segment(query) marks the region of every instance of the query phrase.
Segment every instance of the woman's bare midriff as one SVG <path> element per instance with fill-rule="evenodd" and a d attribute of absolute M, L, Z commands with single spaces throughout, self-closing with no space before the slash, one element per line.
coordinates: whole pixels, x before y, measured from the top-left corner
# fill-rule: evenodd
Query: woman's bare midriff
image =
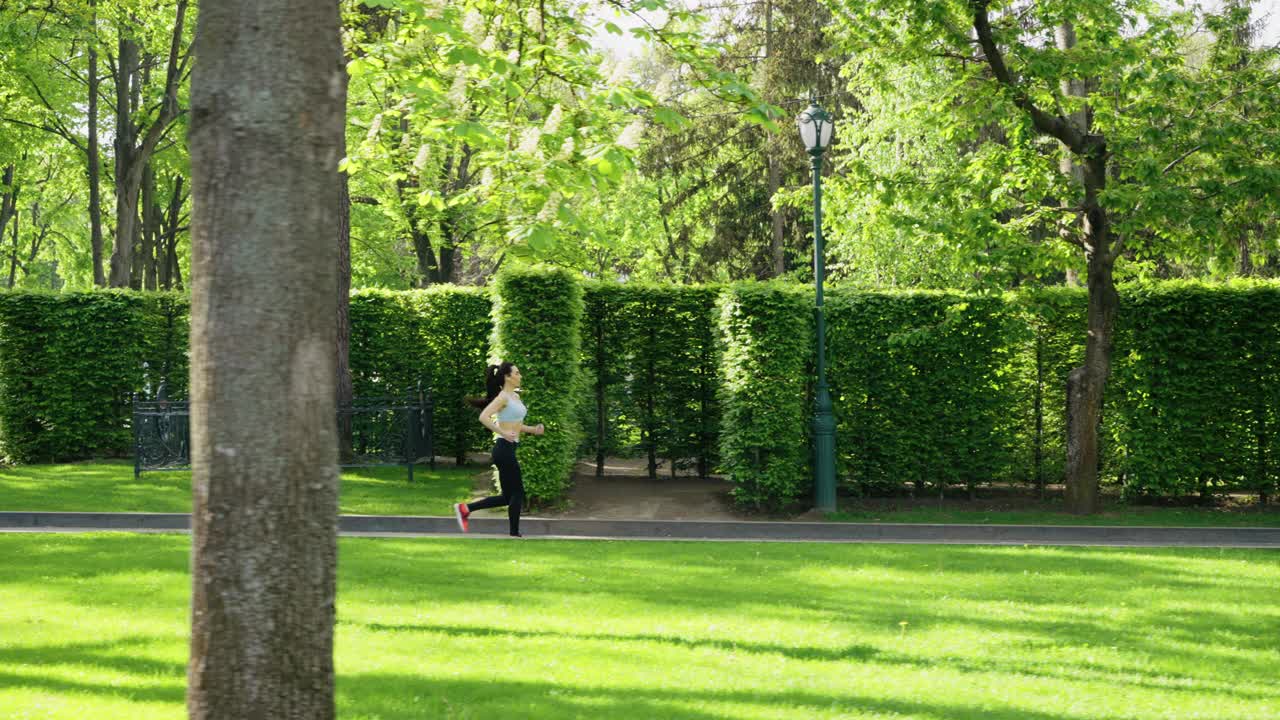
<path fill-rule="evenodd" d="M 500 429 L 505 433 L 514 431 L 517 435 L 517 441 L 520 438 L 522 423 L 518 422 L 499 422 L 496 423 Z"/>

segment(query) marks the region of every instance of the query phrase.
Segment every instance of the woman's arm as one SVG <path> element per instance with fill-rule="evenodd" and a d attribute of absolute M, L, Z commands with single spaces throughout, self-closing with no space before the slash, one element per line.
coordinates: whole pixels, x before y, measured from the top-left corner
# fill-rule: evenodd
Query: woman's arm
<path fill-rule="evenodd" d="M 544 434 L 545 430 L 542 424 L 540 423 L 535 426 L 521 425 L 521 432 L 539 435 Z"/>
<path fill-rule="evenodd" d="M 481 424 L 493 432 L 503 436 L 504 432 L 493 417 L 507 405 L 507 399 L 504 394 L 500 393 L 480 412 L 480 420 Z"/>

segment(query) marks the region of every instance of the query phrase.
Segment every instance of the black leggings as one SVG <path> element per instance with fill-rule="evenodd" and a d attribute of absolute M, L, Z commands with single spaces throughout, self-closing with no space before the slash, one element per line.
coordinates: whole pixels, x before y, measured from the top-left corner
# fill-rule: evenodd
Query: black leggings
<path fill-rule="evenodd" d="M 468 511 L 495 507 L 508 506 L 510 534 L 515 535 L 519 534 L 519 520 L 524 498 L 524 489 L 520 467 L 516 455 L 516 444 L 500 437 L 496 442 L 492 452 L 492 462 L 498 469 L 502 495 L 485 498 L 467 505 Z"/>

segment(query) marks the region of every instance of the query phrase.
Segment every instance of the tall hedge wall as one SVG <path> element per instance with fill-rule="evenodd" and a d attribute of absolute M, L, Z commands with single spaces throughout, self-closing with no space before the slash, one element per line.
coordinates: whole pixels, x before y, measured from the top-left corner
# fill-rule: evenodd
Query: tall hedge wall
<path fill-rule="evenodd" d="M 36 292 L 0 292 L 0 453 L 10 462 L 62 461 L 90 456 L 121 456 L 129 451 L 132 439 L 127 429 L 131 393 L 143 386 L 141 341 L 144 323 L 144 302 L 139 295 L 121 292 L 51 294 Z"/>
<path fill-rule="evenodd" d="M 671 474 L 683 469 L 707 475 L 717 462 L 718 411 L 717 390 L 718 343 L 714 312 L 718 289 L 711 286 L 665 286 L 590 282 L 584 288 L 582 367 L 584 392 L 578 408 L 584 430 L 584 454 L 595 457 L 599 470 L 605 455 L 640 455 L 647 458 L 649 475 L 656 478 L 659 459 L 664 459 Z"/>
<path fill-rule="evenodd" d="M 1042 490 L 1046 484 L 1061 482 L 1065 472 L 1066 434 L 1066 411 L 1065 390 L 1068 373 L 1083 362 L 1086 322 L 1087 292 L 1082 288 L 1053 287 L 1033 289 L 1005 295 L 1021 332 L 1014 335 L 1015 347 L 1008 377 L 1014 397 L 1009 416 L 1012 421 L 1013 464 L 1006 480 L 1032 484 Z M 1103 442 L 1102 449 L 1106 451 L 1110 444 Z"/>
<path fill-rule="evenodd" d="M 350 363 L 356 397 L 413 393 L 420 383 L 431 390 L 434 403 L 434 431 L 436 451 L 463 461 L 468 451 L 485 448 L 489 436 L 477 420 L 475 411 L 464 402 L 466 397 L 484 394 L 484 376 L 491 325 L 491 302 L 483 289 L 442 286 L 424 290 L 408 291 L 365 290 L 353 293 L 350 306 L 351 330 Z"/>
<path fill-rule="evenodd" d="M 487 446 L 489 438 L 461 398 L 480 393 L 487 348 L 524 366 L 532 422 L 545 422 L 552 432 L 521 450 L 532 498 L 548 502 L 562 495 L 578 448 L 700 463 L 732 477 L 740 503 L 767 510 L 807 499 L 811 483 L 809 437 L 812 412 L 812 291 L 804 287 L 748 283 L 723 288 L 593 284 L 580 282 L 567 271 L 534 268 L 502 273 L 493 289 L 440 288 L 406 292 L 362 291 L 352 296 L 352 367 L 357 394 L 405 393 L 423 382 L 435 392 L 437 445 L 455 457 Z M 985 297 L 950 293 L 873 293 L 836 289 L 828 297 L 830 379 L 836 399 L 838 466 L 845 490 L 873 493 L 912 484 L 924 491 L 989 482 L 1058 483 L 1064 470 L 1064 378 L 1083 353 L 1085 291 L 1056 288 Z M 1280 489 L 1280 283 L 1244 282 L 1222 285 L 1176 282 L 1122 287 L 1113 368 L 1103 415 L 1102 479 L 1132 497 L 1170 497 L 1229 492 L 1275 495 Z M 181 295 L 98 291 L 85 293 L 0 292 L 0 459 L 23 462 L 124 455 L 129 451 L 129 394 L 154 391 L 163 379 L 171 397 L 186 396 L 188 301 Z"/>
<path fill-rule="evenodd" d="M 529 409 L 527 425 L 545 424 L 546 435 L 522 438 L 519 457 L 527 497 L 534 503 L 554 502 L 562 497 L 568 485 L 579 444 L 580 427 L 576 409 L 580 386 L 578 374 L 581 348 L 580 329 L 583 312 L 582 284 L 567 270 L 546 268 L 504 269 L 495 280 L 493 294 L 493 359 L 513 362 L 522 370 L 523 396 Z"/>
<path fill-rule="evenodd" d="M 1275 283 L 1239 282 L 1224 286 L 1185 282 L 1126 286 L 1119 316 L 1123 319 L 1106 409 L 1110 447 L 1108 472 L 1129 496 L 1175 497 L 1236 491 L 1273 496 L 1280 487 L 1280 288 Z"/>
<path fill-rule="evenodd" d="M 720 295 L 719 328 L 724 349 L 720 368 L 722 415 L 720 445 L 722 468 L 734 484 L 733 495 L 738 504 L 760 510 L 779 510 L 808 497 L 812 491 L 812 460 L 808 442 L 811 434 L 811 378 L 814 315 L 811 296 L 807 291 L 786 285 L 748 283 L 730 286 Z"/>
<path fill-rule="evenodd" d="M 920 491 L 958 484 L 973 489 L 977 484 L 1008 474 L 1013 446 L 1007 414 L 1014 396 L 1005 370 L 1011 358 L 1016 327 L 1002 298 L 943 292 L 877 293 L 834 291 L 827 306 L 829 374 L 838 422 L 837 448 L 841 476 L 849 487 L 861 493 L 896 489 L 907 481 Z"/>

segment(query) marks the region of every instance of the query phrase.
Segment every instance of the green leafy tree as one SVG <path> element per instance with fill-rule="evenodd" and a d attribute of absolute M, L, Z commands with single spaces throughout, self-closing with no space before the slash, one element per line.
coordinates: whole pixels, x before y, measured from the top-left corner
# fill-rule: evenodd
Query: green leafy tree
<path fill-rule="evenodd" d="M 1277 81 L 1264 75 L 1265 62 L 1237 89 L 1207 79 L 1195 57 L 1186 52 L 1197 13 L 1171 12 L 1148 0 L 1060 0 L 1036 3 L 947 0 L 831 2 L 839 23 L 834 35 L 853 58 L 846 71 L 865 108 L 843 134 L 844 198 L 864 198 L 853 208 L 893 241 L 904 238 L 922 247 L 949 242 L 956 252 L 936 251 L 934 261 L 908 270 L 946 284 L 964 275 L 999 277 L 1000 284 L 1078 268 L 1085 272 L 1088 300 L 1085 363 L 1070 374 L 1066 481 L 1070 509 L 1088 513 L 1097 509 L 1098 429 L 1103 393 L 1109 374 L 1118 295 L 1115 288 L 1118 261 L 1203 250 L 1223 240 L 1206 226 L 1205 214 L 1259 197 L 1260 187 L 1275 187 L 1276 112 L 1242 115 L 1226 108 L 1237 101 L 1266 106 Z"/>

